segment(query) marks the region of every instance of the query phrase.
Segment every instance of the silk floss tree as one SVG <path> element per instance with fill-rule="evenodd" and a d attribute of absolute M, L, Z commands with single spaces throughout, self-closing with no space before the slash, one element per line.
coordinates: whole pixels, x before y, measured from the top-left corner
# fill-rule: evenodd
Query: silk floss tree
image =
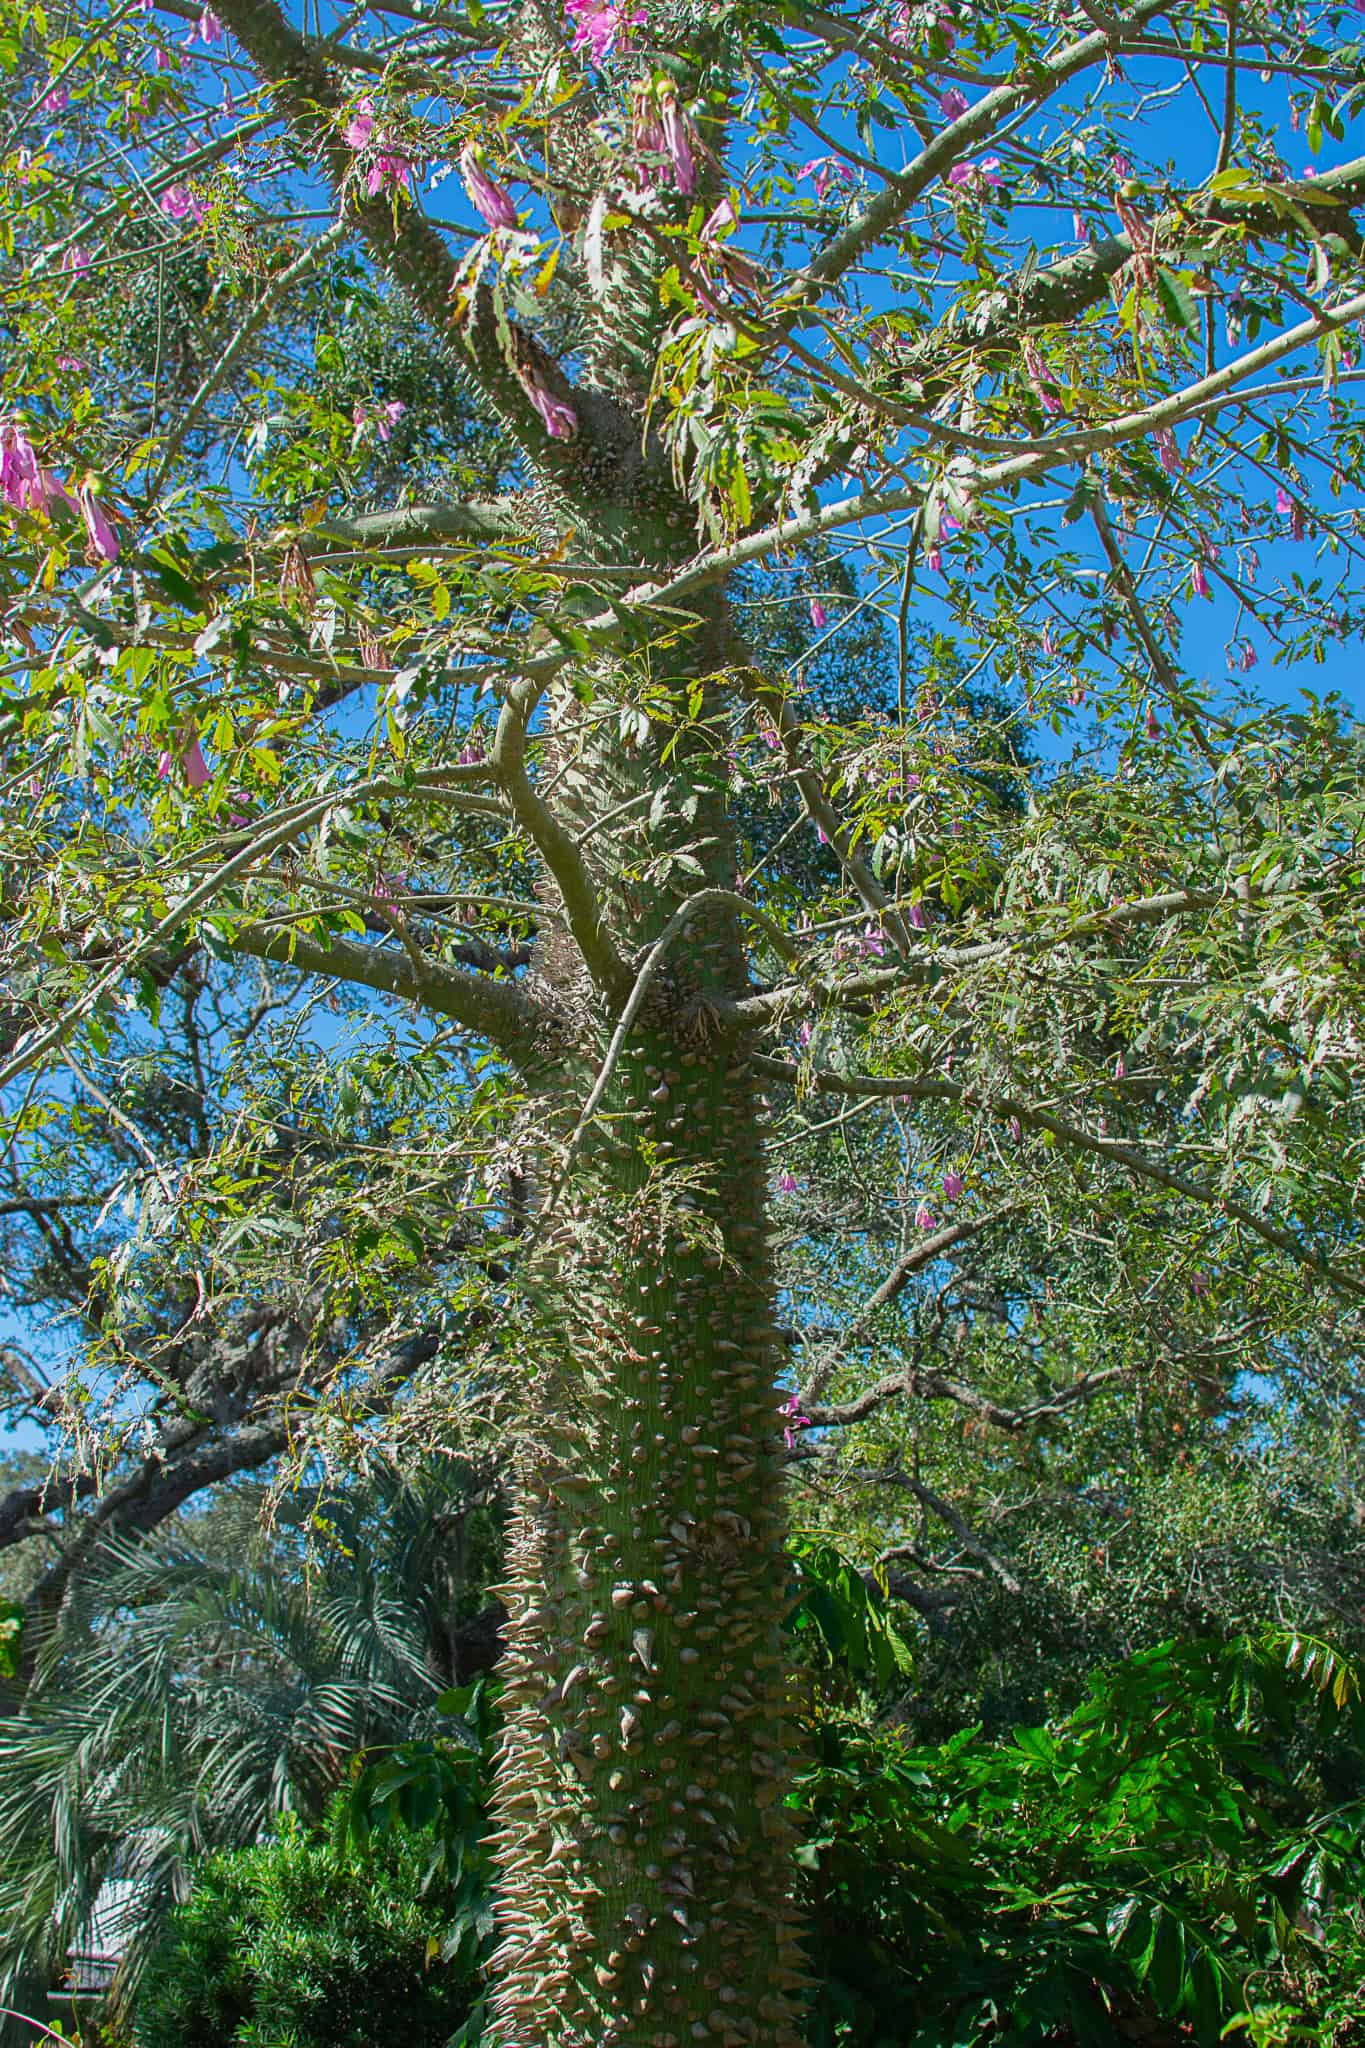
<path fill-rule="evenodd" d="M 1201 1219 L 1201 1268 L 1248 1253 L 1310 1276 L 1355 1313 L 1364 1283 L 1329 1098 L 1291 1186 L 1269 1092 L 1203 1071 L 1218 1014 L 1243 1018 L 1229 1072 L 1350 1073 L 1354 969 L 1322 935 L 1352 915 L 1354 738 L 1330 702 L 1289 717 L 1257 708 L 1236 678 L 1257 655 L 1322 658 L 1354 630 L 1358 591 L 1356 352 L 1364 160 L 1285 165 L 1275 123 L 1342 145 L 1361 66 L 1341 9 L 1145 0 L 1118 8 L 971 6 L 399 5 L 284 12 L 271 0 L 10 16 L 4 172 L 10 197 L 3 463 L 8 849 L 4 1082 L 14 1132 L 121 1005 L 151 1004 L 176 958 L 285 962 L 320 989 L 350 984 L 483 1052 L 466 1097 L 495 1212 L 518 1223 L 502 1326 L 520 1450 L 496 1845 L 501 1874 L 492 2028 L 500 2048 L 797 2044 L 805 1991 L 785 1798 L 799 1755 L 799 1703 L 784 1661 L 784 1470 L 821 1418 L 820 1386 L 793 1389 L 793 1331 L 775 1295 L 770 1210 L 798 1185 L 764 1141 L 793 1103 L 879 1107 L 898 1118 L 905 1232 L 898 1285 L 971 1233 L 978 1190 L 1044 1215 L 1050 1178 L 1131 1197 L 1135 1232 Z M 962 671 L 988 674 L 1084 765 L 1013 808 L 959 712 Z M 896 704 L 834 720 L 814 687 L 822 647 L 872 610 L 897 654 Z M 766 606 L 800 622 L 781 661 L 748 625 Z M 531 935 L 530 965 L 508 965 L 507 934 Z M 755 801 L 790 823 L 754 836 Z M 189 1219 L 196 1187 L 162 1191 Z"/>

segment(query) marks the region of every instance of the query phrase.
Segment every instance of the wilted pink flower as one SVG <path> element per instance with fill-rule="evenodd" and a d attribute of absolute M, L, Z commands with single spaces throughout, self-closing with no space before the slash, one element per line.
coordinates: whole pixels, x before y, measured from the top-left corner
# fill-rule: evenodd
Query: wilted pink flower
<path fill-rule="evenodd" d="M 366 192 L 372 198 L 378 196 L 387 184 L 392 184 L 396 189 L 405 187 L 411 175 L 412 165 L 407 157 L 395 151 L 385 150 L 376 156 L 366 175 Z"/>
<path fill-rule="evenodd" d="M 955 1171 L 949 1170 L 943 1177 L 943 1193 L 946 1200 L 953 1202 L 959 1199 L 963 1193 L 965 1184 L 961 1175 Z"/>
<path fill-rule="evenodd" d="M 1126 1078 L 1126 1063 L 1121 1052 L 1115 1058 L 1114 1069 L 1114 1079 L 1120 1081 Z"/>
<path fill-rule="evenodd" d="M 200 40 L 207 45 L 213 45 L 223 41 L 225 34 L 224 24 L 211 7 L 205 7 L 198 18 L 197 33 Z"/>
<path fill-rule="evenodd" d="M 1073 231 L 1074 237 L 1079 243 L 1088 244 L 1092 241 L 1092 231 L 1079 211 L 1073 208 Z"/>
<path fill-rule="evenodd" d="M 950 123 L 961 117 L 968 109 L 968 101 L 966 96 L 958 87 L 950 87 L 941 94 L 940 107 L 943 118 Z"/>
<path fill-rule="evenodd" d="M 936 1226 L 936 1221 L 926 1202 L 921 1201 L 915 1210 L 914 1221 L 916 1227 L 926 1231 L 933 1230 Z"/>
<path fill-rule="evenodd" d="M 1180 455 L 1173 431 L 1167 427 L 1156 431 L 1154 438 L 1161 466 L 1167 474 L 1179 474 L 1182 468 Z"/>
<path fill-rule="evenodd" d="M 18 421 L 13 419 L 0 420 L 0 493 L 8 504 L 17 509 L 25 509 L 29 491 L 38 478 L 39 470 L 34 450 Z"/>
<path fill-rule="evenodd" d="M 798 1044 L 804 1049 L 809 1047 L 812 1037 L 812 1028 L 809 1022 L 804 1021 L 799 1025 L 797 1034 Z"/>
<path fill-rule="evenodd" d="M 482 735 L 476 732 L 470 736 L 457 758 L 460 765 L 477 765 L 485 759 L 485 749 Z"/>
<path fill-rule="evenodd" d="M 77 498 L 82 519 L 87 533 L 90 551 L 100 559 L 110 562 L 117 560 L 119 552 L 119 543 L 113 527 L 91 483 L 87 482 L 78 487 Z"/>
<path fill-rule="evenodd" d="M 1206 1273 L 1199 1271 L 1191 1275 L 1190 1284 L 1191 1291 L 1197 1298 L 1201 1298 L 1207 1294 L 1209 1286 L 1209 1281 Z"/>
<path fill-rule="evenodd" d="M 1197 562 L 1192 566 L 1190 580 L 1193 593 L 1204 598 L 1211 598 L 1211 592 L 1207 576 L 1202 562 Z"/>
<path fill-rule="evenodd" d="M 374 102 L 368 95 L 360 101 L 345 130 L 345 139 L 351 149 L 358 152 L 366 147 L 370 141 L 375 127 Z"/>
<path fill-rule="evenodd" d="M 65 84 L 55 84 L 50 86 L 39 103 L 40 111 L 50 114 L 60 113 L 68 107 L 70 98 L 69 91 Z"/>
<path fill-rule="evenodd" d="M 1145 713 L 1144 727 L 1145 736 L 1151 741 L 1161 737 L 1162 727 L 1154 709 L 1149 705 Z"/>
<path fill-rule="evenodd" d="M 1023 1136 L 1022 1124 L 1017 1116 L 1011 1116 L 1007 1127 L 1013 1141 L 1017 1144 L 1022 1142 Z"/>
<path fill-rule="evenodd" d="M 926 549 L 925 556 L 926 569 L 935 573 L 941 572 L 942 566 L 942 550 L 936 543 Z"/>
<path fill-rule="evenodd" d="M 825 605 L 816 597 L 810 601 L 809 613 L 812 627 L 817 631 L 823 630 L 827 623 L 827 614 Z"/>
<path fill-rule="evenodd" d="M 462 150 L 459 160 L 461 174 L 471 202 L 491 229 L 515 228 L 518 223 L 517 211 L 509 193 L 483 169 L 479 151 L 471 143 Z"/>
<path fill-rule="evenodd" d="M 628 0 L 565 0 L 565 11 L 575 26 L 572 47 L 576 51 L 587 49 L 594 64 L 601 65 L 619 39 L 624 47 L 628 42 L 630 28 L 644 25 L 647 18 L 643 8 L 627 12 Z"/>

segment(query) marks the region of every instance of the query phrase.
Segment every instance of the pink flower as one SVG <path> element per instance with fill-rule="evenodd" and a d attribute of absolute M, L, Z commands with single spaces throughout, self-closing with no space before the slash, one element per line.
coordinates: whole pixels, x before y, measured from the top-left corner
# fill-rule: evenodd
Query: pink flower
<path fill-rule="evenodd" d="M 1124 154 L 1118 153 L 1113 158 L 1112 167 L 1115 174 L 1121 178 L 1129 178 L 1132 174 L 1132 161 Z"/>
<path fill-rule="evenodd" d="M 69 106 L 70 96 L 69 91 L 65 84 L 52 84 L 39 102 L 40 111 L 49 114 L 57 114 L 64 111 Z"/>
<path fill-rule="evenodd" d="M 935 544 L 926 549 L 925 558 L 925 565 L 928 570 L 935 573 L 941 572 L 942 566 L 942 553 L 939 545 Z"/>
<path fill-rule="evenodd" d="M 1007 1127 L 1012 1140 L 1017 1144 L 1021 1143 L 1023 1138 L 1022 1124 L 1017 1116 L 1011 1116 Z"/>
<path fill-rule="evenodd" d="M 825 606 L 819 599 L 811 599 L 809 609 L 811 625 L 817 631 L 823 630 L 827 623 L 827 614 Z"/>
<path fill-rule="evenodd" d="M 922 903 L 916 901 L 910 905 L 907 915 L 909 924 L 913 929 L 921 931 L 928 930 L 928 920 Z"/>
<path fill-rule="evenodd" d="M 381 442 L 386 442 L 391 439 L 393 427 L 406 411 L 404 402 L 396 400 L 384 402 L 376 416 L 376 432 Z"/>
<path fill-rule="evenodd" d="M 1283 485 L 1277 485 L 1275 499 L 1275 508 L 1277 513 L 1282 516 L 1288 516 L 1293 508 L 1293 501 Z"/>
<path fill-rule="evenodd" d="M 205 7 L 198 18 L 197 31 L 199 39 L 206 45 L 213 45 L 223 41 L 225 34 L 224 24 L 211 7 Z"/>
<path fill-rule="evenodd" d="M 572 439 L 577 431 L 577 417 L 571 405 L 554 397 L 545 385 L 534 366 L 525 366 L 520 372 L 520 380 L 531 404 L 543 423 L 550 437 L 556 439 Z"/>
<path fill-rule="evenodd" d="M 786 1418 L 784 1425 L 784 1436 L 785 1446 L 789 1451 L 795 1448 L 796 1433 L 805 1428 L 812 1426 L 811 1419 L 799 1411 L 799 1395 L 793 1394 L 781 1407 L 779 1412 Z"/>
<path fill-rule="evenodd" d="M 623 47 L 628 46 L 630 29 L 645 24 L 647 17 L 642 9 L 626 12 L 628 0 L 565 0 L 565 12 L 574 23 L 573 51 L 589 50 L 593 63 L 600 66 L 619 39 Z"/>
<path fill-rule="evenodd" d="M 955 1171 L 949 1170 L 943 1177 L 943 1193 L 946 1200 L 950 1202 L 955 1202 L 963 1195 L 965 1183 L 962 1176 Z"/>
<path fill-rule="evenodd" d="M 82 273 L 90 268 L 90 257 L 82 247 L 76 245 L 64 251 L 61 268 L 67 272 Z"/>
<path fill-rule="evenodd" d="M 366 175 L 366 191 L 370 198 L 377 197 L 388 183 L 399 189 L 405 187 L 411 175 L 412 167 L 410 160 L 400 153 L 387 150 L 379 152 Z"/>
<path fill-rule="evenodd" d="M 830 155 L 809 160 L 796 172 L 799 179 L 812 178 L 816 200 L 823 200 L 832 182 L 851 183 L 852 175 L 851 169 L 838 158 Z"/>
<path fill-rule="evenodd" d="M 180 70 L 180 61 L 178 55 L 168 46 L 162 44 L 157 46 L 154 55 L 155 68 L 159 71 Z"/>
<path fill-rule="evenodd" d="M 1144 728 L 1145 736 L 1150 740 L 1156 740 L 1161 736 L 1162 726 L 1153 708 L 1149 705 L 1145 713 Z"/>
<path fill-rule="evenodd" d="M 914 1217 L 915 1227 L 925 1231 L 930 1231 L 936 1228 L 936 1221 L 926 1202 L 921 1201 L 916 1209 Z"/>
<path fill-rule="evenodd" d="M 77 496 L 80 512 L 87 534 L 90 552 L 100 559 L 109 562 L 117 560 L 119 553 L 119 543 L 113 527 L 91 483 L 87 482 L 78 488 Z"/>
<path fill-rule="evenodd" d="M 955 121 L 967 112 L 969 104 L 965 94 L 958 87 L 950 87 L 941 94 L 940 107 L 943 118 L 950 123 Z"/>
<path fill-rule="evenodd" d="M 996 155 L 978 160 L 964 159 L 951 167 L 947 182 L 955 188 L 979 192 L 987 188 L 1000 188 L 1003 182 L 1000 172 L 1001 161 Z"/>
<path fill-rule="evenodd" d="M 784 1171 L 778 1177 L 777 1186 L 780 1193 L 789 1194 L 796 1192 L 798 1188 L 798 1182 L 795 1176 L 788 1171 Z"/>
<path fill-rule="evenodd" d="M 380 872 L 376 877 L 375 903 L 390 916 L 400 915 L 402 907 L 398 899 L 408 888 L 408 876 L 404 873 L 392 873 Z"/>
<path fill-rule="evenodd" d="M 864 929 L 861 937 L 860 950 L 865 955 L 885 956 L 885 935 L 876 927 L 869 923 Z"/>
<path fill-rule="evenodd" d="M 1209 1281 L 1206 1273 L 1199 1271 L 1192 1275 L 1190 1281 L 1191 1292 L 1200 1299 L 1208 1293 Z"/>
<path fill-rule="evenodd" d="M 28 510 L 37 515 L 49 516 L 54 505 L 62 505 L 74 513 L 77 508 L 62 482 L 49 471 L 39 466 L 34 476 L 26 485 L 23 501 Z"/>
<path fill-rule="evenodd" d="M 662 89 L 659 94 L 660 117 L 664 146 L 671 162 L 675 186 L 682 195 L 690 195 L 696 190 L 696 172 L 692 149 L 692 133 L 686 116 L 671 89 Z"/>
<path fill-rule="evenodd" d="M 34 450 L 18 421 L 12 418 L 0 421 L 0 493 L 8 504 L 18 510 L 27 506 L 29 490 L 38 478 L 39 470 Z"/>
<path fill-rule="evenodd" d="M 1194 594 L 1207 599 L 1211 599 L 1211 591 L 1206 573 L 1202 562 L 1196 562 L 1192 565 L 1190 580 Z"/>
<path fill-rule="evenodd" d="M 471 143 L 462 150 L 459 160 L 461 174 L 471 202 L 492 230 L 515 228 L 518 223 L 517 210 L 508 192 L 487 174 L 482 165 L 479 153 Z"/>
<path fill-rule="evenodd" d="M 1172 430 L 1168 428 L 1158 429 L 1154 436 L 1162 470 L 1168 474 L 1179 474 L 1182 468 L 1178 447 Z"/>
<path fill-rule="evenodd" d="M 196 223 L 203 219 L 203 205 L 184 183 L 175 183 L 162 194 L 159 203 L 161 211 L 172 219 L 181 220 L 191 216 Z"/>
<path fill-rule="evenodd" d="M 172 750 L 164 750 L 159 754 L 157 772 L 162 781 L 169 779 L 173 768 L 178 763 L 190 788 L 196 790 L 204 787 L 212 779 L 197 736 L 192 734 L 187 740 L 183 739 L 178 754 Z"/>
<path fill-rule="evenodd" d="M 797 1034 L 798 1044 L 804 1049 L 809 1047 L 812 1037 L 812 1028 L 809 1022 L 804 1021 L 799 1025 Z"/>
<path fill-rule="evenodd" d="M 1079 211 L 1073 208 L 1073 234 L 1077 242 L 1087 245 L 1092 241 L 1092 231 Z"/>
<path fill-rule="evenodd" d="M 351 149 L 358 152 L 369 144 L 375 127 L 374 101 L 366 96 L 359 103 L 345 130 L 345 140 Z"/>
<path fill-rule="evenodd" d="M 1041 402 L 1045 413 L 1056 414 L 1064 410 L 1063 402 L 1057 391 L 1050 368 L 1032 341 L 1027 338 L 1023 344 L 1022 352 L 1025 368 L 1031 387 Z"/>

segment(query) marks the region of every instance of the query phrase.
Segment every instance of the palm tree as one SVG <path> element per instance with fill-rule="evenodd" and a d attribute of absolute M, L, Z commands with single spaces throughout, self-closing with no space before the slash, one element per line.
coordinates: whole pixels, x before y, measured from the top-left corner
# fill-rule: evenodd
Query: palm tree
<path fill-rule="evenodd" d="M 404 1477 L 383 1469 L 348 1487 L 318 1487 L 288 1497 L 265 1538 L 250 1531 L 259 1496 L 233 1504 L 227 1548 L 212 1515 L 137 1541 L 113 1539 L 81 1577 L 22 1706 L 0 1729 L 0 2005 L 15 2007 L 43 1992 L 89 1925 L 102 1889 L 117 1887 L 121 1912 L 120 1994 L 131 1988 L 167 1907 L 187 1893 L 192 1859 L 210 1849 L 249 1845 L 283 1812 L 316 1822 L 357 1752 L 436 1732 L 439 1695 L 488 1661 L 497 1635 L 481 1597 L 498 1564 L 500 1514 L 493 1494 L 469 1466 L 442 1459 Z"/>

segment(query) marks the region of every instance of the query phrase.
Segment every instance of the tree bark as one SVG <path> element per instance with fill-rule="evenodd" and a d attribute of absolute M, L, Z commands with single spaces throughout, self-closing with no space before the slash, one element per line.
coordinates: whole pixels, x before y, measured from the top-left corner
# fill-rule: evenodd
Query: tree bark
<path fill-rule="evenodd" d="M 719 909 L 683 929 L 642 1003 L 559 1194 L 546 1190 L 533 1268 L 530 1415 L 510 1565 L 505 1738 L 497 1791 L 501 1945 L 494 1964 L 493 2037 L 501 2048 L 691 2048 L 691 2043 L 797 2048 L 803 1976 L 790 1889 L 792 1833 L 783 1805 L 795 1748 L 780 1622 L 787 1581 L 776 1382 L 782 1354 L 764 1226 L 766 1184 L 759 1098 L 742 1043 L 720 1031 L 709 1003 L 741 993 L 745 966 L 732 910 Z M 601 701 L 561 712 L 555 735 L 561 803 L 580 801 L 585 825 L 647 789 L 656 800 L 589 844 L 594 878 L 622 951 L 637 963 L 689 897 L 705 886 L 734 887 L 734 851 L 725 816 L 725 746 L 703 712 L 687 745 L 659 728 L 636 753 L 592 736 L 617 732 Z M 591 991 L 576 950 L 543 957 L 542 975 L 591 1056 L 576 1063 L 581 1105 L 619 1020 Z M 689 661 L 703 675 L 720 654 L 724 625 L 714 620 Z"/>

